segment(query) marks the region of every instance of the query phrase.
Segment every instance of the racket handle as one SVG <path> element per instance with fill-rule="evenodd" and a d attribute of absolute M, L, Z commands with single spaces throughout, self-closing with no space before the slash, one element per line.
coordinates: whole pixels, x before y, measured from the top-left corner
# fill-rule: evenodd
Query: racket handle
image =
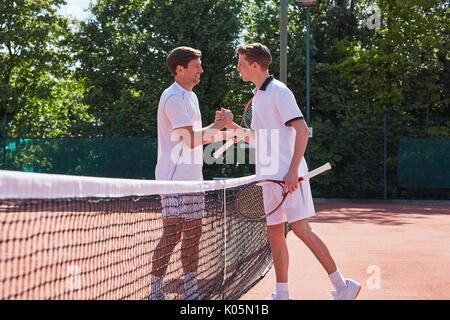
<path fill-rule="evenodd" d="M 323 172 L 331 169 L 331 167 L 330 163 L 327 163 L 311 171 L 304 175 L 305 176 L 300 177 L 299 182 L 305 180 L 307 180 Z"/>
<path fill-rule="evenodd" d="M 218 159 L 230 146 L 234 144 L 234 139 L 229 139 L 228 141 L 217 150 L 213 153 L 214 158 Z"/>

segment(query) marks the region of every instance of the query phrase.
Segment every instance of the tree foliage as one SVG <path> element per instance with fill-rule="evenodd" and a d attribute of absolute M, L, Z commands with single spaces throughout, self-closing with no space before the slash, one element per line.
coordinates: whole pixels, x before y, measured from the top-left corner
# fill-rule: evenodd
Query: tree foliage
<path fill-rule="evenodd" d="M 74 61 L 66 42 L 72 35 L 68 20 L 57 15 L 56 10 L 65 2 L 61 0 L 4 0 L 0 13 L 0 114 L 2 118 L 9 120 L 9 136 L 37 136 L 50 137 L 82 134 L 83 124 L 89 122 L 89 117 L 86 106 L 80 104 L 80 97 L 83 93 L 82 88 L 82 82 L 73 79 L 73 69 Z"/>
<path fill-rule="evenodd" d="M 171 1 L 149 0 L 98 0 L 90 7 L 91 19 L 74 24 L 55 13 L 64 0 L 3 0 L 0 16 L 0 115 L 9 122 L 8 135 L 48 137 L 75 136 L 133 137 L 140 136 L 156 137 L 156 113 L 160 95 L 174 80 L 164 64 L 167 53 L 177 46 L 186 45 L 202 50 L 204 73 L 195 89 L 199 98 L 204 125 L 211 122 L 217 109 L 227 107 L 233 110 L 238 121 L 242 108 L 251 96 L 251 84 L 244 84 L 236 71 L 237 59 L 235 49 L 238 44 L 257 41 L 269 46 L 273 56 L 270 72 L 279 78 L 280 0 L 183 0 Z M 387 142 L 387 164 L 388 180 L 396 180 L 399 142 L 401 137 L 415 137 L 449 139 L 450 72 L 449 67 L 450 37 L 450 12 L 448 0 L 321 0 L 318 8 L 311 9 L 311 123 L 315 135 L 310 141 L 311 167 L 330 161 L 333 165 L 335 174 L 321 177 L 313 182 L 317 196 L 382 197 L 384 137 Z M 305 63 L 306 9 L 299 9 L 292 1 L 288 1 L 288 85 L 294 93 L 301 109 L 305 114 Z M 214 171 L 227 175 L 241 175 L 252 171 L 248 166 L 225 166 L 208 166 L 206 177 L 211 178 Z M 389 191 L 392 196 L 424 196 L 422 192 L 392 187 Z M 378 25 L 369 24 L 375 15 Z"/>
<path fill-rule="evenodd" d="M 223 106 L 223 102 L 230 86 L 229 77 L 233 65 L 234 49 L 240 28 L 239 14 L 241 1 L 194 0 L 166 1 L 120 1 L 100 0 L 91 8 L 95 18 L 83 24 L 75 40 L 80 66 L 77 74 L 86 81 L 86 101 L 101 123 L 101 134 L 108 136 L 131 136 L 156 135 L 156 114 L 159 98 L 163 90 L 174 81 L 165 64 L 165 59 L 169 51 L 178 46 L 185 45 L 201 50 L 204 73 L 196 91 L 201 102 L 202 113 L 206 122 L 213 120 L 215 110 Z"/>

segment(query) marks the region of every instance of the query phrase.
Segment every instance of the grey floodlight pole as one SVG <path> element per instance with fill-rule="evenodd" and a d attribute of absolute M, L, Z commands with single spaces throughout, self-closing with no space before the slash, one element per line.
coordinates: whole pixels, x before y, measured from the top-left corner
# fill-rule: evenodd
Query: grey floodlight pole
<path fill-rule="evenodd" d="M 310 127 L 310 7 L 318 7 L 318 0 L 295 0 L 296 4 L 301 8 L 306 8 L 306 18 L 307 22 L 306 35 L 306 122 Z M 310 165 L 309 158 L 309 143 L 306 152 L 306 160 L 309 166 Z"/>
<path fill-rule="evenodd" d="M 287 0 L 281 0 L 280 3 L 280 80 L 287 85 Z"/>

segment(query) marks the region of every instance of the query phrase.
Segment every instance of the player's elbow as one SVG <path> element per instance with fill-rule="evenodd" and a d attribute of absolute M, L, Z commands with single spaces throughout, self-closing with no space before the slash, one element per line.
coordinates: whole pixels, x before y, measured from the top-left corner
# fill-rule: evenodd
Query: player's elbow
<path fill-rule="evenodd" d="M 183 139 L 184 144 L 191 149 L 194 149 L 195 147 L 195 140 L 194 135 L 189 135 L 191 136 L 184 138 L 186 139 Z"/>
<path fill-rule="evenodd" d="M 309 138 L 310 134 L 310 130 L 306 124 L 305 126 L 301 126 L 303 127 L 302 131 L 302 135 L 303 135 Z"/>
<path fill-rule="evenodd" d="M 308 127 L 308 126 L 304 120 L 300 120 L 292 122 L 292 127 L 296 130 L 297 134 L 303 137 L 305 137 L 305 139 L 308 139 L 310 135 L 310 130 Z"/>
<path fill-rule="evenodd" d="M 193 142 L 187 139 L 183 139 L 183 144 L 190 149 L 194 149 L 194 147 Z"/>
<path fill-rule="evenodd" d="M 195 147 L 195 133 L 192 127 L 182 127 L 184 128 L 180 128 L 176 129 L 176 134 L 183 142 L 183 144 L 191 149 L 194 149 Z"/>

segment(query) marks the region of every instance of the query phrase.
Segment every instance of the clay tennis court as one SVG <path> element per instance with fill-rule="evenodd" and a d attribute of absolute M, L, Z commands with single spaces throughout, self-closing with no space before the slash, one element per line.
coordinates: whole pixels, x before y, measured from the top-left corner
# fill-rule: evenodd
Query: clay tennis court
<path fill-rule="evenodd" d="M 353 203 L 337 201 L 321 203 L 316 203 L 316 217 L 310 220 L 312 228 L 326 243 L 344 277 L 349 277 L 361 283 L 362 289 L 357 299 L 377 300 L 418 299 L 450 299 L 450 204 L 446 202 L 387 203 L 382 201 L 370 203 Z M 323 300 L 332 299 L 330 292 L 332 286 L 325 271 L 309 250 L 293 233 L 289 232 L 287 240 L 290 257 L 289 282 L 290 294 L 294 300 Z M 245 300 L 266 299 L 275 289 L 275 273 L 273 267 L 264 278 L 239 299 Z"/>

